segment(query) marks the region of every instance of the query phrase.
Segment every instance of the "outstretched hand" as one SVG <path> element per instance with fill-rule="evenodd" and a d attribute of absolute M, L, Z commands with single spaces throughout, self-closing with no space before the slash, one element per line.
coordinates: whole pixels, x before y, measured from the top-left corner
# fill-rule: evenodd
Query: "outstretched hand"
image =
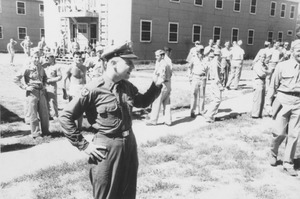
<path fill-rule="evenodd" d="M 97 159 L 99 161 L 103 161 L 101 160 L 106 159 L 107 155 L 107 148 L 104 146 L 98 145 L 92 144 L 94 143 L 89 143 L 88 147 L 83 151 L 90 156 L 92 156 L 92 157 Z"/>

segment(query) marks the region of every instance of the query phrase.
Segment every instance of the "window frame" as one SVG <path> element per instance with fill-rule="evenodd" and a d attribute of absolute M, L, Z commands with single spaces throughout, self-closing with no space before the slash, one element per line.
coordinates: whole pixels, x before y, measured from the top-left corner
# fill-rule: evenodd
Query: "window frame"
<path fill-rule="evenodd" d="M 237 30 L 237 36 L 236 43 L 239 39 L 239 28 L 237 28 L 233 27 L 231 30 L 231 42 L 232 44 L 234 40 L 233 39 L 233 31 L 236 30 Z"/>
<path fill-rule="evenodd" d="M 44 4 L 39 4 L 39 16 L 44 17 Z M 43 11 L 41 11 L 41 6 L 43 6 Z"/>
<path fill-rule="evenodd" d="M 17 29 L 18 36 L 18 40 L 24 40 L 27 35 L 27 27 L 24 27 L 18 26 Z M 25 34 L 24 38 L 20 38 L 20 28 L 24 28 L 25 30 Z"/>
<path fill-rule="evenodd" d="M 274 31 L 268 31 L 267 34 L 267 41 L 271 42 L 272 43 L 273 43 Z M 269 34 L 272 33 L 272 37 L 273 38 L 269 39 Z"/>
<path fill-rule="evenodd" d="M 247 41 L 247 45 L 254 45 L 255 31 L 254 29 L 248 29 Z M 249 43 L 250 34 L 249 36 L 249 34 L 251 30 L 253 33 L 252 39 L 252 43 Z"/>
<path fill-rule="evenodd" d="M 40 28 L 40 39 L 42 39 L 42 37 L 45 37 L 45 28 Z M 44 35 L 42 35 L 42 31 L 44 31 Z"/>
<path fill-rule="evenodd" d="M 271 17 L 275 17 L 276 15 L 277 2 L 273 1 L 271 1 L 270 4 L 270 14 Z M 274 15 L 271 15 L 272 13 L 272 4 L 276 5 L 274 7 Z"/>
<path fill-rule="evenodd" d="M 203 7 L 203 1 L 205 0 L 201 0 L 201 4 L 196 4 L 196 0 L 194 0 L 194 5 L 196 6 Z"/>
<path fill-rule="evenodd" d="M 250 8 L 249 13 L 255 15 L 256 15 L 257 5 L 257 0 L 255 0 L 255 12 L 254 13 L 250 12 L 253 11 L 251 9 L 253 5 L 252 4 L 253 0 L 250 0 Z"/>
<path fill-rule="evenodd" d="M 177 22 L 169 22 L 168 25 L 168 43 L 178 43 L 179 33 L 179 23 Z M 174 25 L 176 24 L 177 25 L 176 40 L 177 41 L 170 41 L 170 34 L 171 34 L 170 30 L 171 24 Z"/>
<path fill-rule="evenodd" d="M 4 33 L 3 27 L 4 26 L 0 25 L 0 39 L 4 39 L 4 34 L 3 31 Z"/>
<path fill-rule="evenodd" d="M 140 42 L 145 43 L 150 43 L 152 40 L 152 20 L 147 20 L 141 19 L 140 22 Z M 148 41 L 149 40 L 145 41 L 147 40 L 142 40 L 142 34 L 147 31 L 143 31 L 142 28 L 142 23 L 145 22 L 150 22 L 150 40 Z"/>
<path fill-rule="evenodd" d="M 296 7 L 295 5 L 291 5 L 290 8 L 290 13 L 289 18 L 291 19 L 295 19 L 295 15 Z M 294 8 L 294 10 L 292 13 L 292 8 Z M 291 14 L 293 14 L 293 17 L 291 17 Z"/>
<path fill-rule="evenodd" d="M 285 18 L 286 14 L 286 3 L 281 3 L 280 12 L 280 18 Z M 285 6 L 284 11 L 284 16 L 282 16 L 282 12 L 283 12 L 282 8 L 283 4 Z"/>
<path fill-rule="evenodd" d="M 215 0 L 215 9 L 222 10 L 223 10 L 224 2 L 224 0 Z M 220 1 L 221 1 L 222 5 L 222 7 L 220 8 L 217 7 L 217 2 Z"/>
<path fill-rule="evenodd" d="M 219 39 L 221 39 L 222 33 L 222 27 L 220 26 L 213 26 L 213 40 L 214 42 Z M 220 29 L 220 33 L 219 38 L 215 39 L 216 34 L 215 36 L 215 29 L 218 28 Z"/>
<path fill-rule="evenodd" d="M 194 38 L 195 34 L 195 30 L 194 32 L 196 26 L 199 27 L 200 27 L 199 39 L 198 42 L 199 40 L 201 44 L 202 30 L 202 25 L 198 24 L 193 24 L 192 31 L 192 42 L 195 43 L 193 42 L 198 41 Z"/>
<path fill-rule="evenodd" d="M 180 3 L 180 0 L 168 0 L 172 3 Z"/>
<path fill-rule="evenodd" d="M 233 11 L 236 12 L 241 12 L 241 4 L 242 0 L 238 0 L 240 1 L 239 4 L 239 10 L 235 10 L 235 5 L 237 4 L 236 1 L 237 0 L 234 0 L 233 5 Z"/>
<path fill-rule="evenodd" d="M 26 2 L 22 1 L 16 1 L 16 14 L 19 15 L 26 15 Z M 22 13 L 18 13 L 18 3 L 23 3 L 24 5 L 24 14 Z"/>
<path fill-rule="evenodd" d="M 278 41 L 282 42 L 283 40 L 283 31 L 278 31 L 277 37 L 277 41 Z M 280 39 L 279 35 L 280 33 L 282 37 Z"/>

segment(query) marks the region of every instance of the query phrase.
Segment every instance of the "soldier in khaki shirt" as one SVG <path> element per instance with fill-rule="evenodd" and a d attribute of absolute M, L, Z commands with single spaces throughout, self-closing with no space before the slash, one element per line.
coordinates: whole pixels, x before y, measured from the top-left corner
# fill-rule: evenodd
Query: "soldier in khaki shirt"
<path fill-rule="evenodd" d="M 266 109 L 271 110 L 273 110 L 273 118 L 275 119 L 275 127 L 273 134 L 273 138 L 271 146 L 271 150 L 270 163 L 273 167 L 277 165 L 277 161 L 278 149 L 282 142 L 287 138 L 283 160 L 283 165 L 284 171 L 288 174 L 292 176 L 296 176 L 298 175 L 294 167 L 294 158 L 298 139 L 300 130 L 300 40 L 296 40 L 292 43 L 291 48 L 292 54 L 290 59 L 286 61 L 280 63 L 276 66 L 268 91 L 266 99 Z M 271 107 L 272 100 L 275 93 L 277 93 L 276 98 L 273 103 L 273 109 Z"/>

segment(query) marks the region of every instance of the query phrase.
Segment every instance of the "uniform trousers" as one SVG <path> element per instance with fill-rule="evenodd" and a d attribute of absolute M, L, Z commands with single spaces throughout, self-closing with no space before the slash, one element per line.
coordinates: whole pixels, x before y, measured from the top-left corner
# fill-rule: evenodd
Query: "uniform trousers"
<path fill-rule="evenodd" d="M 47 103 L 49 112 L 49 116 L 52 117 L 58 117 L 58 109 L 57 94 L 56 89 L 53 93 L 53 91 L 48 91 L 47 89 L 46 95 Z"/>
<path fill-rule="evenodd" d="M 237 89 L 238 87 L 239 82 L 240 80 L 242 69 L 242 60 L 232 60 L 231 63 L 230 72 L 227 84 L 226 83 L 226 87 L 230 87 L 230 86 L 233 82 L 233 89 Z"/>
<path fill-rule="evenodd" d="M 263 110 L 265 101 L 265 78 L 260 78 L 258 77 L 254 79 L 254 84 L 253 86 L 254 90 L 253 97 L 253 101 L 251 115 L 253 117 L 262 117 Z"/>
<path fill-rule="evenodd" d="M 191 95 L 192 95 L 190 108 L 190 112 L 193 113 L 197 107 L 197 112 L 201 114 L 205 113 L 204 112 L 205 98 L 206 78 L 206 74 L 205 76 L 194 75 L 192 76 L 191 87 L 191 91 L 192 91 Z"/>
<path fill-rule="evenodd" d="M 268 87 L 271 81 L 271 79 L 277 64 L 277 62 L 270 62 L 268 65 L 268 74 L 266 78 L 266 83 L 267 87 Z"/>
<path fill-rule="evenodd" d="M 107 155 L 106 159 L 102 160 L 101 162 L 90 159 L 89 161 L 90 167 L 90 180 L 93 187 L 93 195 L 95 199 L 135 199 L 136 195 L 137 175 L 138 167 L 138 163 L 137 146 L 135 136 L 131 130 L 127 137 L 117 136 L 107 136 L 99 133 L 94 136 L 93 143 L 97 145 L 102 145 L 107 147 Z"/>
<path fill-rule="evenodd" d="M 40 133 L 45 134 L 49 133 L 49 116 L 46 98 L 45 95 L 45 90 L 39 90 L 35 89 L 32 91 L 28 91 L 26 92 L 27 110 L 26 116 L 30 123 L 31 129 L 31 133 L 34 134 L 38 134 Z M 41 129 L 40 126 L 40 122 L 41 124 Z"/>
<path fill-rule="evenodd" d="M 228 81 L 229 75 L 230 64 L 230 60 L 226 60 L 225 58 L 222 58 L 221 63 L 221 69 L 220 74 L 221 84 L 225 87 Z"/>
<path fill-rule="evenodd" d="M 171 94 L 171 83 L 169 80 L 168 82 L 164 82 L 162 85 L 161 93 L 160 94 L 155 100 L 152 104 L 152 109 L 150 115 L 150 121 L 153 123 L 157 123 L 158 120 L 161 107 L 162 105 L 163 109 L 164 120 L 166 124 L 170 124 L 172 123 L 171 112 L 170 96 Z"/>
<path fill-rule="evenodd" d="M 211 93 L 212 101 L 209 105 L 205 114 L 205 115 L 211 119 L 214 119 L 214 116 L 218 113 L 218 109 L 221 103 L 222 97 L 222 91 L 220 91 L 220 83 L 218 81 L 214 80 L 212 80 L 211 87 Z"/>
<path fill-rule="evenodd" d="M 273 139 L 271 145 L 271 151 L 272 155 L 276 157 L 278 155 L 278 151 L 279 147 L 283 141 L 287 138 L 283 160 L 284 164 L 282 165 L 286 168 L 289 168 L 293 166 L 293 161 L 295 154 L 298 139 L 300 131 L 300 97 L 291 95 L 285 94 L 281 92 L 278 92 L 276 98 L 280 102 L 282 106 L 275 119 L 275 130 L 273 134 Z"/>

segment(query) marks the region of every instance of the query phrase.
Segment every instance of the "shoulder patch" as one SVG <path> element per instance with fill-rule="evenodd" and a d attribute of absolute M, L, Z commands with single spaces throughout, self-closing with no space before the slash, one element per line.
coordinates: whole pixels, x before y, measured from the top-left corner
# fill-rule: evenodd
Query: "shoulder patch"
<path fill-rule="evenodd" d="M 90 91 L 86 88 L 84 87 L 81 91 L 81 96 L 84 97 L 88 95 Z"/>

